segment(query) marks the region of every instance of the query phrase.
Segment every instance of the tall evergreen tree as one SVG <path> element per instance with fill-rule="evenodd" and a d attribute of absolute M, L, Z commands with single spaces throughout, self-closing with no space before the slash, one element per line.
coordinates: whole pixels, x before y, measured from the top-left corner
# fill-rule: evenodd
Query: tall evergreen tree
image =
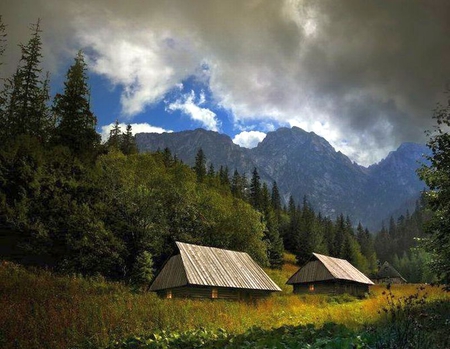
<path fill-rule="evenodd" d="M 120 146 L 121 151 L 126 155 L 134 154 L 138 153 L 138 150 L 135 138 L 132 132 L 132 127 L 129 123 L 126 128 L 126 132 L 122 135 L 122 140 Z"/>
<path fill-rule="evenodd" d="M 261 186 L 260 177 L 256 168 L 257 167 L 255 167 L 252 173 L 252 177 L 250 183 L 250 196 L 249 194 L 250 203 L 255 209 L 260 210 L 261 210 L 261 200 L 262 192 L 261 194 L 262 189 Z"/>
<path fill-rule="evenodd" d="M 48 106 L 49 96 L 49 84 L 48 73 L 44 79 L 42 75 L 41 60 L 42 56 L 41 52 L 40 23 L 39 20 L 36 25 L 32 26 L 32 34 L 30 39 L 26 45 L 20 43 L 21 57 L 18 68 L 11 78 L 8 78 L 5 83 L 5 87 L 2 94 L 2 109 L 1 127 L 6 127 L 6 132 L 3 141 L 9 139 L 13 139 L 19 135 L 23 134 L 35 137 L 44 143 L 47 141 L 54 125 Z"/>
<path fill-rule="evenodd" d="M 332 256 L 340 258 L 342 256 L 343 248 L 345 243 L 346 237 L 346 225 L 345 220 L 343 214 L 340 214 L 336 219 L 335 224 L 335 228 L 334 241 L 331 242 L 331 246 L 329 246 L 329 249 Z"/>
<path fill-rule="evenodd" d="M 210 165 L 207 172 L 207 176 L 208 178 L 213 179 L 215 176 L 215 171 L 213 163 L 210 163 Z"/>
<path fill-rule="evenodd" d="M 5 107 L 6 102 L 6 98 L 5 91 L 3 89 L 0 93 L 0 142 L 4 143 L 6 137 L 7 127 L 8 127 L 7 123 Z M 6 27 L 2 20 L 2 16 L 0 14 L 0 68 L 3 64 L 3 59 L 2 57 L 6 48 Z M 4 80 L 2 76 L 0 76 L 0 80 Z"/>
<path fill-rule="evenodd" d="M 281 210 L 281 198 L 277 184 L 277 183 L 278 182 L 274 181 L 272 186 L 271 201 L 272 206 L 275 211 L 278 212 Z"/>
<path fill-rule="evenodd" d="M 450 123 L 450 87 L 447 87 L 446 95 L 447 99 L 445 104 L 438 103 L 434 111 L 433 118 L 437 122 L 433 132 L 429 132 L 430 139 L 427 144 L 431 151 L 431 155 L 428 157 L 429 165 L 423 165 L 419 171 L 419 176 L 428 185 L 429 189 L 425 194 L 427 206 L 432 212 L 432 216 L 427 225 L 426 231 L 429 235 L 427 243 L 427 249 L 433 256 L 432 267 L 442 281 L 448 284 L 450 283 L 450 135 L 449 131 Z"/>
<path fill-rule="evenodd" d="M 284 249 L 283 242 L 280 236 L 279 231 L 279 227 L 277 218 L 271 204 L 271 196 L 267 184 L 263 183 L 261 190 L 261 196 L 260 209 L 263 215 L 263 220 L 265 224 L 266 228 L 264 234 L 264 239 L 267 244 L 267 251 L 269 263 L 272 268 L 281 268 L 283 264 L 283 253 Z"/>
<path fill-rule="evenodd" d="M 94 150 L 100 142 L 100 135 L 95 131 L 96 123 L 96 118 L 90 108 L 90 93 L 87 81 L 87 68 L 82 51 L 79 51 L 75 58 L 75 62 L 68 70 L 66 77 L 65 86 L 63 94 L 57 94 L 54 99 L 53 111 L 57 119 L 57 126 L 55 132 L 55 142 L 69 148 L 76 155 L 92 154 Z"/>
<path fill-rule="evenodd" d="M 197 178 L 197 182 L 201 183 L 203 182 L 205 178 L 207 173 L 206 170 L 206 158 L 202 148 L 200 148 L 197 153 L 195 159 L 194 171 L 195 171 Z"/>
<path fill-rule="evenodd" d="M 246 195 L 245 196 L 246 183 L 246 179 L 245 174 L 241 176 L 237 170 L 238 169 L 235 169 L 231 182 L 231 191 L 234 197 L 242 199 L 245 199 Z"/>
<path fill-rule="evenodd" d="M 106 146 L 109 148 L 113 148 L 117 150 L 120 150 L 122 138 L 122 133 L 120 124 L 117 118 L 114 124 L 114 125 L 110 130 L 109 138 L 106 142 Z"/>
<path fill-rule="evenodd" d="M 7 41 L 6 38 L 7 36 L 6 31 L 6 27 L 4 23 L 3 24 L 3 19 L 1 15 L 0 16 L 0 67 L 3 63 L 3 62 L 1 58 L 3 55 L 6 49 L 6 45 Z"/>

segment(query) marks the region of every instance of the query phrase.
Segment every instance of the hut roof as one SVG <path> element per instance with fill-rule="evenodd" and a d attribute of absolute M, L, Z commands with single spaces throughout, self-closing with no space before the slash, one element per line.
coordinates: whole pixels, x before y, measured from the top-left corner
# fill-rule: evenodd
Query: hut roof
<path fill-rule="evenodd" d="M 395 278 L 399 278 L 406 282 L 406 281 L 396 269 L 386 261 L 385 261 L 381 267 L 380 268 L 374 279 L 378 279 Z"/>
<path fill-rule="evenodd" d="M 178 242 L 176 242 L 180 254 L 171 257 L 151 285 L 150 290 L 155 291 L 170 288 L 188 285 L 209 286 L 272 291 L 282 291 L 270 278 L 256 262 L 246 252 L 239 252 Z"/>
<path fill-rule="evenodd" d="M 313 253 L 314 259 L 298 270 L 287 282 L 287 284 L 293 284 L 313 282 L 337 279 L 342 280 L 347 280 L 369 285 L 373 285 L 372 281 L 360 271 L 352 265 L 346 260 L 327 256 L 315 253 Z"/>

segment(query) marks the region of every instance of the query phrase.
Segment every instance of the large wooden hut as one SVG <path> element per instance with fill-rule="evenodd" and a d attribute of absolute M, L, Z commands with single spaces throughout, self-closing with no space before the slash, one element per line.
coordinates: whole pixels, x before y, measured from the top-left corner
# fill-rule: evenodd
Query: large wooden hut
<path fill-rule="evenodd" d="M 253 299 L 266 296 L 281 290 L 252 258 L 246 253 L 184 243 L 175 242 L 180 254 L 173 255 L 165 264 L 150 286 L 150 290 L 156 292 L 160 297 L 167 298 L 183 297 L 221 299 Z"/>
<path fill-rule="evenodd" d="M 377 273 L 372 279 L 375 283 L 380 284 L 384 283 L 399 284 L 403 284 L 407 282 L 397 270 L 391 265 L 386 261 L 385 261 Z"/>
<path fill-rule="evenodd" d="M 374 283 L 360 271 L 352 265 L 346 260 L 313 253 L 311 260 L 298 270 L 286 283 L 294 286 L 293 293 L 304 294 L 312 294 L 316 293 L 327 294 L 342 294 L 347 293 L 356 296 L 362 296 L 369 291 L 369 286 Z"/>

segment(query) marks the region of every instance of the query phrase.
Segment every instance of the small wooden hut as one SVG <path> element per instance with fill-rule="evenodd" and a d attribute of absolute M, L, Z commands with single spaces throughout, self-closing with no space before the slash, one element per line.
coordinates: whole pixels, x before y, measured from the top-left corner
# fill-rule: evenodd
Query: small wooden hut
<path fill-rule="evenodd" d="M 311 260 L 298 270 L 286 283 L 294 286 L 293 293 L 304 294 L 313 294 L 317 293 L 324 294 L 342 294 L 347 293 L 356 296 L 362 296 L 369 291 L 369 286 L 374 283 L 361 272 L 346 260 L 313 253 Z"/>
<path fill-rule="evenodd" d="M 386 261 L 385 261 L 377 273 L 372 279 L 376 284 L 390 283 L 393 284 L 403 284 L 407 282 L 397 270 L 391 265 Z"/>
<path fill-rule="evenodd" d="M 264 297 L 281 290 L 252 258 L 246 253 L 184 243 L 176 242 L 179 253 L 171 257 L 165 264 L 150 286 L 150 291 L 156 292 L 160 297 L 167 298 L 185 297 L 194 298 L 229 299 L 252 299 Z"/>

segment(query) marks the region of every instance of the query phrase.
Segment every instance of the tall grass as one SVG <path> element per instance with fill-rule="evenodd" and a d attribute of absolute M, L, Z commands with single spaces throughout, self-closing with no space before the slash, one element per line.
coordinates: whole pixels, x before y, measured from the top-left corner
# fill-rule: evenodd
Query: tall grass
<path fill-rule="evenodd" d="M 382 310 L 386 303 L 385 287 L 379 286 L 373 287 L 370 297 L 361 300 L 346 296 L 335 297 L 321 296 L 301 296 L 293 295 L 287 286 L 281 294 L 254 303 L 202 300 L 159 299 L 152 293 L 134 293 L 123 284 L 107 282 L 101 279 L 86 279 L 78 277 L 62 277 L 43 270 L 28 270 L 12 263 L 4 262 L 0 265 L 0 347 L 10 348 L 64 348 L 105 346 L 113 339 L 119 339 L 135 334 L 147 334 L 160 330 L 174 330 L 178 331 L 193 330 L 201 327 L 212 330 L 223 328 L 231 333 L 242 333 L 252 327 L 256 326 L 266 329 L 274 328 L 284 325 L 303 325 L 311 323 L 320 326 L 327 322 L 334 322 L 358 329 L 361 325 L 373 323 L 384 316 Z M 450 300 L 449 295 L 438 288 L 428 286 L 422 291 L 428 293 L 427 301 L 438 300 Z M 399 297 L 415 293 L 417 288 L 413 285 L 405 285 L 391 288 L 392 294 Z M 287 270 L 270 271 L 275 280 L 286 280 Z"/>

